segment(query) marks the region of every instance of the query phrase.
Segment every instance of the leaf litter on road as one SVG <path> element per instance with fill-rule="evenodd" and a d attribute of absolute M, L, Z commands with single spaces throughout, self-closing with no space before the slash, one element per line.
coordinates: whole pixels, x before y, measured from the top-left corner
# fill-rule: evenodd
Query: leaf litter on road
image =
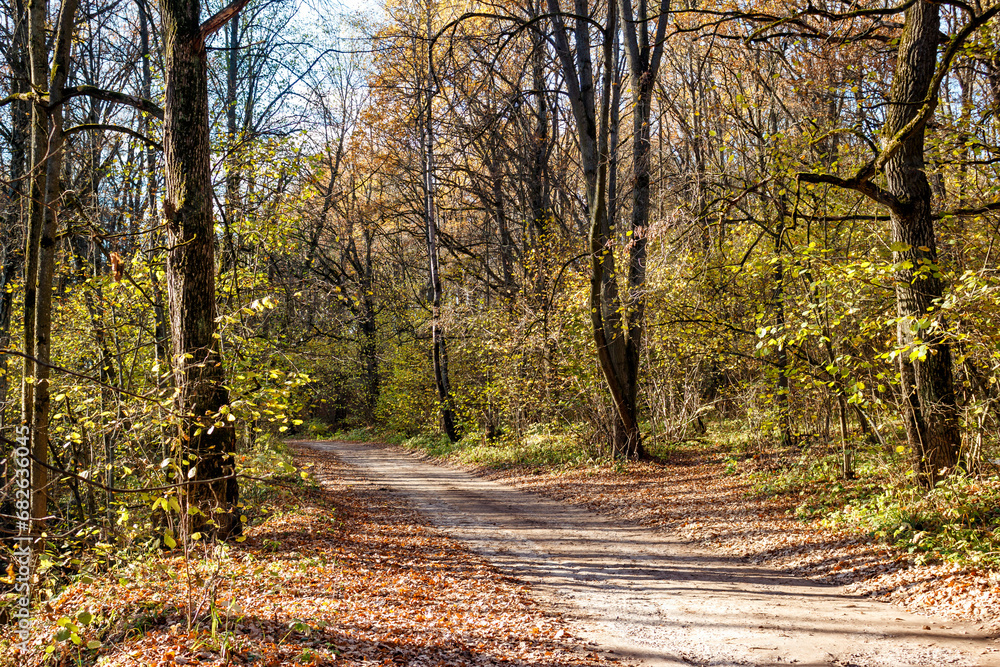
<path fill-rule="evenodd" d="M 71 585 L 34 617 L 31 648 L 27 655 L 8 655 L 11 664 L 24 665 L 88 663 L 111 666 L 171 667 L 175 665 L 382 665 L 508 667 L 528 665 L 595 667 L 612 663 L 579 638 L 565 619 L 540 607 L 525 588 L 439 532 L 400 499 L 371 488 L 357 490 L 344 483 L 341 464 L 310 449 L 294 447 L 297 464 L 309 464 L 321 487 L 282 492 L 272 503 L 266 519 L 247 529 L 244 543 L 223 547 L 200 545 L 186 562 L 177 550 L 136 564 L 127 573 Z M 79 630 L 80 643 L 53 641 L 61 619 L 75 618 L 84 608 L 93 620 Z"/>

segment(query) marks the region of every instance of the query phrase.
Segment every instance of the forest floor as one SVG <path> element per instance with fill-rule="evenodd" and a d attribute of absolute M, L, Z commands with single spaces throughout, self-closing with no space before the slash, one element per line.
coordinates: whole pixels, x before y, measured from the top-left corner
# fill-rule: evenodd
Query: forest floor
<path fill-rule="evenodd" d="M 1000 665 L 996 634 L 989 626 L 913 614 L 801 575 L 821 560 L 831 560 L 835 572 L 853 571 L 858 578 L 863 559 L 852 538 L 829 536 L 805 546 L 790 525 L 766 522 L 769 509 L 748 504 L 745 515 L 728 506 L 741 503 L 739 490 L 704 489 L 708 482 L 688 466 L 686 486 L 660 466 L 647 470 L 643 483 L 634 483 L 642 465 L 625 470 L 576 469 L 558 474 L 541 466 L 525 472 L 487 472 L 507 483 L 487 480 L 457 466 L 433 465 L 398 447 L 337 441 L 308 443 L 317 451 L 334 453 L 349 465 L 360 487 L 390 489 L 430 517 L 438 528 L 472 546 L 504 572 L 530 584 L 532 593 L 576 622 L 576 633 L 614 651 L 613 655 L 640 658 L 645 664 L 764 665 Z M 647 512 L 666 504 L 683 531 L 656 530 L 641 526 L 643 506 Z M 756 553 L 762 561 L 789 557 L 785 570 L 752 564 Z M 870 563 L 894 560 L 892 554 L 873 549 L 866 559 Z M 557 501 L 513 487 L 512 483 L 562 498 Z M 718 551 L 738 544 L 745 545 L 736 555 Z M 602 508 L 603 516 L 580 505 Z"/>
<path fill-rule="evenodd" d="M 286 485 L 261 508 L 244 541 L 224 548 L 204 546 L 184 556 L 179 549 L 139 560 L 126 570 L 73 583 L 34 614 L 30 651 L 22 654 L 11 645 L 11 625 L 1 628 L 0 665 L 15 667 L 39 665 L 98 665 L 130 667 L 172 667 L 176 665 L 345 665 L 371 667 L 377 665 L 511 667 L 532 665 L 596 667 L 610 663 L 587 642 L 573 635 L 568 621 L 540 606 L 521 583 L 499 573 L 487 561 L 435 529 L 403 499 L 372 485 L 355 489 L 352 472 L 331 455 L 297 447 L 295 464 L 306 469 L 319 486 Z"/>

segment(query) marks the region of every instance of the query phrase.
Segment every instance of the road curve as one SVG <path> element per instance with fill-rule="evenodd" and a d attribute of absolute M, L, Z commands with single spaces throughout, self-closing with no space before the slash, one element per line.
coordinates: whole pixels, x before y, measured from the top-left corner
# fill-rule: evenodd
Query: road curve
<path fill-rule="evenodd" d="M 620 657 L 638 660 L 647 665 L 780 665 L 862 667 L 936 667 L 940 665 L 1000 667 L 1000 643 L 974 626 L 910 614 L 886 604 L 848 595 L 838 588 L 753 566 L 672 540 L 668 534 L 644 528 L 623 526 L 587 510 L 479 478 L 457 468 L 425 462 L 400 449 L 373 444 L 330 441 L 298 443 L 334 455 L 353 468 L 356 486 L 372 485 L 401 495 L 441 530 L 464 542 L 505 572 L 530 584 L 536 596 L 576 621 L 580 635 Z"/>

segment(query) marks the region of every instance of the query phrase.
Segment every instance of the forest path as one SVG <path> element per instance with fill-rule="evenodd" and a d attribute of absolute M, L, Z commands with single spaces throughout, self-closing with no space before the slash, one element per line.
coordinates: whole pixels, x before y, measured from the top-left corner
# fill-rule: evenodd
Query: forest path
<path fill-rule="evenodd" d="M 368 485 L 400 494 L 442 531 L 466 543 L 504 572 L 531 585 L 536 597 L 575 621 L 581 636 L 620 657 L 636 659 L 647 665 L 814 665 L 911 667 L 945 665 L 1000 666 L 1000 644 L 971 625 L 910 614 L 889 605 L 845 594 L 842 589 L 743 563 L 672 539 L 669 535 L 646 528 L 623 526 L 586 510 L 483 479 L 456 468 L 428 463 L 396 448 L 368 443 L 324 441 L 299 443 L 338 456 L 357 476 L 350 481 L 361 490 Z"/>

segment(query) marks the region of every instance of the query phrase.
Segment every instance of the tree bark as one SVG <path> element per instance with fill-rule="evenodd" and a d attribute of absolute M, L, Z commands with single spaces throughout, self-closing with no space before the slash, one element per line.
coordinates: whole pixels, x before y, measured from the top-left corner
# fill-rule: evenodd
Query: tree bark
<path fill-rule="evenodd" d="M 204 532 L 222 539 L 241 533 L 241 523 L 236 507 L 240 495 L 235 475 L 235 431 L 221 411 L 230 402 L 216 332 L 215 274 L 206 53 L 199 0 L 160 0 L 166 75 L 166 101 L 164 126 L 165 186 L 164 212 L 169 249 L 167 261 L 168 300 L 176 387 L 175 408 L 179 415 L 178 444 L 174 451 L 183 477 L 190 481 L 216 479 L 184 487 L 187 505 L 201 511 L 184 524 L 188 531 Z"/>
<path fill-rule="evenodd" d="M 633 103 L 633 176 L 631 234 L 628 245 L 629 259 L 625 304 L 626 332 L 623 378 L 627 400 L 633 412 L 637 414 L 638 384 L 644 324 L 647 245 L 650 206 L 651 154 L 650 127 L 653 89 L 662 55 L 669 4 L 667 0 L 662 0 L 658 9 L 655 38 L 651 45 L 648 32 L 649 14 L 646 0 L 639 0 L 634 17 L 631 0 L 620 0 L 621 23 L 630 71 Z M 638 428 L 634 434 L 629 434 L 629 454 L 634 457 L 647 457 Z"/>
<path fill-rule="evenodd" d="M 958 465 L 961 444 L 950 347 L 943 334 L 944 318 L 936 312 L 937 302 L 943 294 L 943 281 L 937 266 L 937 253 L 931 206 L 932 193 L 924 169 L 924 129 L 922 125 L 903 141 L 899 149 L 886 163 L 885 172 L 889 191 L 901 203 L 890 210 L 895 262 L 898 268 L 895 284 L 898 316 L 897 335 L 901 352 L 898 358 L 907 437 L 919 478 L 928 487 Z M 915 118 L 927 96 L 936 69 L 939 38 L 939 4 L 926 0 L 918 0 L 906 10 L 906 22 L 899 46 L 885 129 L 886 137 L 893 137 Z"/>
<path fill-rule="evenodd" d="M 37 298 L 37 284 L 39 241 L 42 231 L 44 213 L 45 169 L 44 164 L 47 151 L 47 137 L 48 121 L 47 110 L 41 100 L 35 100 L 31 110 L 30 139 L 30 167 L 27 190 L 28 198 L 27 228 L 25 238 L 25 286 L 23 310 L 23 347 L 25 355 L 22 372 L 22 422 L 30 427 L 33 423 L 35 362 L 35 317 Z M 28 0 L 28 48 L 31 87 L 38 92 L 46 92 L 48 84 L 48 52 L 45 35 L 47 4 L 45 0 Z M 47 470 L 35 462 L 32 467 L 32 516 L 44 515 L 44 489 L 47 485 Z"/>
<path fill-rule="evenodd" d="M 552 252 L 549 234 L 550 220 L 552 215 L 548 181 L 548 161 L 552 146 L 549 130 L 550 118 L 547 97 L 546 70 L 547 62 L 547 42 L 543 33 L 545 20 L 538 18 L 543 10 L 540 1 L 530 0 L 531 18 L 538 21 L 538 25 L 531 32 L 532 53 L 531 62 L 535 125 L 531 155 L 530 194 L 530 203 L 532 214 L 531 228 L 536 239 L 536 248 L 540 255 L 537 261 L 537 272 L 534 278 L 536 289 L 542 300 L 542 306 L 546 314 L 551 306 L 548 302 L 548 272 Z"/>
<path fill-rule="evenodd" d="M 236 270 L 237 252 L 235 236 L 236 220 L 239 213 L 239 169 L 236 154 L 238 143 L 237 114 L 237 97 L 240 37 L 240 15 L 235 14 L 227 27 L 227 69 L 226 106 L 226 146 L 227 154 L 225 162 L 225 235 L 224 258 L 222 262 L 222 273 L 228 268 Z"/>
<path fill-rule="evenodd" d="M 634 396 L 635 392 L 629 393 L 627 351 L 629 334 L 619 289 L 617 264 L 615 249 L 618 212 L 620 204 L 618 182 L 619 160 L 619 140 L 622 78 L 620 74 L 620 49 L 617 26 L 609 26 L 610 34 L 615 36 L 611 44 L 611 61 L 604 66 L 611 70 L 610 100 L 608 134 L 607 181 L 607 210 L 601 233 L 608 241 L 603 258 L 603 277 L 601 297 L 604 333 L 615 376 L 619 384 L 623 387 L 624 401 L 632 416 L 632 421 L 637 423 Z M 630 429 L 625 426 L 626 421 L 616 411 L 613 417 L 611 450 L 614 457 L 633 458 L 635 443 L 642 443 L 638 428 Z"/>
<path fill-rule="evenodd" d="M 35 299 L 34 354 L 35 358 L 34 387 L 31 413 L 32 435 L 32 451 L 38 461 L 47 461 L 49 454 L 49 380 L 52 345 L 52 278 L 55 271 L 56 234 L 62 197 L 63 136 L 63 91 L 68 77 L 76 11 L 80 0 L 65 0 L 60 8 L 50 80 L 48 118 L 49 132 L 44 163 L 45 186 L 43 192 L 42 225 L 38 239 L 38 272 L 35 279 Z M 32 518 L 38 521 L 48 515 L 48 475 L 36 477 L 33 489 L 38 498 L 32 505 Z M 40 463 L 34 463 L 37 472 L 44 469 Z M 41 174 L 41 165 L 35 165 Z"/>

